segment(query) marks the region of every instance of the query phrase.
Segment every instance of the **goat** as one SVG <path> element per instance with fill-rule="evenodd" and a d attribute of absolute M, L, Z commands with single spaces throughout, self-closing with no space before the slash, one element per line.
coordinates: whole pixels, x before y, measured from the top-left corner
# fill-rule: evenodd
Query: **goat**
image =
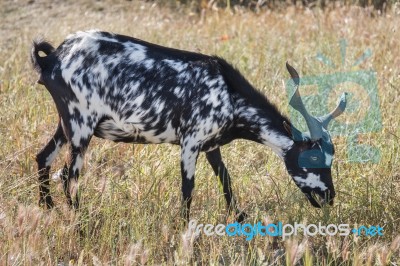
<path fill-rule="evenodd" d="M 34 67 L 40 75 L 38 82 L 46 87 L 54 100 L 59 116 L 58 127 L 53 137 L 37 155 L 39 175 L 39 203 L 49 208 L 54 206 L 49 189 L 49 173 L 51 165 L 63 145 L 69 142 L 71 157 L 67 173 L 63 178 L 63 187 L 68 203 L 74 208 L 79 208 L 78 196 L 72 192 L 72 181 L 77 182 L 89 142 L 93 136 L 118 142 L 137 143 L 169 143 L 181 145 L 182 206 L 181 217 L 188 220 L 195 180 L 195 167 L 199 152 L 205 152 L 209 163 L 223 186 L 223 191 L 229 211 L 234 211 L 239 222 L 247 216 L 238 209 L 231 187 L 231 178 L 222 159 L 219 147 L 239 138 L 253 141 L 269 146 L 284 162 L 288 172 L 313 206 L 320 207 L 326 203 L 332 204 L 335 193 L 331 175 L 331 167 L 334 150 L 327 128 L 329 121 L 342 113 L 346 105 L 346 100 L 343 96 L 335 110 L 326 116 L 317 118 L 308 114 L 301 100 L 299 92 L 299 75 L 293 67 L 286 65 L 296 87 L 290 104 L 303 115 L 309 128 L 309 133 L 302 133 L 292 126 L 288 118 L 283 115 L 233 67 L 222 58 L 164 47 L 126 36 L 93 30 L 69 35 L 57 49 L 44 41 L 34 41 L 31 53 L 31 59 Z M 40 51 L 46 56 L 39 56 Z"/>

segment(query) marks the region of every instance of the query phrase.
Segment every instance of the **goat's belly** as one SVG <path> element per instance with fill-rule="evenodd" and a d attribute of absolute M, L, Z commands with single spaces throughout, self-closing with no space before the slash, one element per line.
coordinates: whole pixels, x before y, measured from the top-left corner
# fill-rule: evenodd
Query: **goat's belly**
<path fill-rule="evenodd" d="M 161 143 L 178 143 L 178 138 L 176 134 L 176 130 L 172 128 L 171 124 L 167 124 L 164 128 L 147 128 L 147 126 L 143 124 L 131 123 L 118 123 L 112 119 L 107 119 L 100 122 L 97 126 L 95 130 L 94 135 L 100 138 L 111 140 L 116 142 L 139 143 L 147 144 L 148 143 L 152 143 L 156 144 Z"/>

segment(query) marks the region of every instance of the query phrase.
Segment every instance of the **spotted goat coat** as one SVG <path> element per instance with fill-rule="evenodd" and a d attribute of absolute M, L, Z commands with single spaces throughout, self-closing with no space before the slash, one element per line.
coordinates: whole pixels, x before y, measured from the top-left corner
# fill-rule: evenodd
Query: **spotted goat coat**
<path fill-rule="evenodd" d="M 67 173 L 63 178 L 64 190 L 69 203 L 77 209 L 79 200 L 72 191 L 72 181 L 76 181 L 81 171 L 85 152 L 93 135 L 102 138 L 118 142 L 145 143 L 169 143 L 181 145 L 181 164 L 183 207 L 182 216 L 188 220 L 192 193 L 194 186 L 196 161 L 200 152 L 204 152 L 216 175 L 220 177 L 228 206 L 238 214 L 238 220 L 242 220 L 246 215 L 238 210 L 232 194 L 229 174 L 222 160 L 219 147 L 241 137 L 270 146 L 283 159 L 294 142 L 282 122 L 288 120 L 261 94 L 250 85 L 242 75 L 224 60 L 217 57 L 163 47 L 126 36 L 97 31 L 85 31 L 71 35 L 56 49 L 44 41 L 35 41 L 32 50 L 32 60 L 34 66 L 40 75 L 38 83 L 45 85 L 55 102 L 60 118 L 57 130 L 52 138 L 37 156 L 40 186 L 40 203 L 52 208 L 53 203 L 49 190 L 49 176 L 50 166 L 63 145 L 68 142 L 70 146 L 71 158 Z M 298 177 L 300 182 L 306 182 L 307 175 Z M 41 56 L 38 52 L 43 52 L 46 56 Z"/>

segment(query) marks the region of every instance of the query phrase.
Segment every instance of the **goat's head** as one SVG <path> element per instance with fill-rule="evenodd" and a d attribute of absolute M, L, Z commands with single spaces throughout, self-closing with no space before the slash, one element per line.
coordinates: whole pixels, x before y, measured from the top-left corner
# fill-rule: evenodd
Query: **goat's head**
<path fill-rule="evenodd" d="M 314 117 L 308 113 L 301 99 L 299 91 L 299 76 L 296 70 L 288 64 L 286 64 L 288 70 L 295 85 L 295 91 L 290 100 L 289 104 L 303 116 L 308 126 L 309 132 L 305 133 L 301 132 L 292 125 L 284 121 L 284 127 L 291 134 L 294 143 L 286 152 L 284 156 L 284 160 L 288 171 L 297 185 L 306 196 L 310 202 L 315 207 L 320 207 L 326 203 L 333 204 L 333 199 L 335 196 L 335 192 L 331 174 L 331 168 L 334 151 L 334 147 L 330 136 L 327 127 L 330 121 L 344 112 L 346 105 L 346 92 L 342 95 L 336 108 L 330 113 L 321 117 Z"/>

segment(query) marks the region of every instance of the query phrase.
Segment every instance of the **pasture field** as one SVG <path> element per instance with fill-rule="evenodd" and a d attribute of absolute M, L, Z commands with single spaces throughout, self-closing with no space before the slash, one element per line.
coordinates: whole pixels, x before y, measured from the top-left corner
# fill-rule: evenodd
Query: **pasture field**
<path fill-rule="evenodd" d="M 382 15 L 356 7 L 337 7 L 324 10 L 289 7 L 276 11 L 263 11 L 256 13 L 240 9 L 231 12 L 224 10 L 207 10 L 200 15 L 181 8 L 171 10 L 152 2 L 130 1 L 19 1 L 0 1 L 0 265 L 204 265 L 400 265 L 400 160 L 399 155 L 400 119 L 400 13 L 395 8 Z M 80 183 L 81 208 L 77 213 L 68 209 L 60 182 L 51 182 L 51 189 L 56 208 L 50 211 L 38 207 L 38 186 L 35 156 L 53 134 L 58 120 L 54 103 L 44 87 L 35 83 L 38 77 L 31 67 L 29 56 L 32 40 L 41 35 L 57 46 L 71 32 L 93 28 L 125 34 L 167 46 L 221 56 L 236 66 L 253 85 L 263 91 L 285 114 L 289 112 L 284 82 L 290 78 L 284 66 L 287 60 L 303 74 L 308 76 L 360 70 L 375 70 L 382 128 L 377 132 L 360 134 L 357 139 L 380 150 L 380 162 L 355 163 L 348 160 L 349 149 L 344 136 L 335 136 L 336 155 L 332 169 L 337 196 L 333 208 L 314 209 L 289 177 L 282 162 L 268 147 L 242 140 L 236 141 L 222 148 L 224 160 L 233 178 L 233 188 L 241 208 L 249 214 L 246 223 L 269 222 L 320 224 L 344 224 L 384 227 L 384 236 L 298 236 L 283 240 L 279 237 L 256 237 L 249 242 L 243 237 L 205 236 L 194 237 L 179 225 L 180 194 L 180 151 L 179 146 L 118 144 L 94 138 L 88 150 Z M 225 201 L 219 184 L 202 153 L 197 163 L 196 182 L 191 217 L 202 223 L 216 224 L 233 222 L 233 217 L 226 217 Z M 359 108 L 340 117 L 342 122 L 360 120 L 369 108 L 368 101 L 361 101 Z M 53 175 L 69 158 L 65 147 L 51 169 Z M 317 53 L 323 54 L 335 64 L 333 68 L 316 60 Z M 344 38 L 348 44 L 343 65 L 339 43 Z M 352 65 L 369 48 L 372 55 L 358 65 Z M 334 93 L 338 95 L 344 88 L 337 86 Z M 337 100 L 332 95 L 332 108 Z M 300 91 L 307 95 L 307 86 Z"/>

